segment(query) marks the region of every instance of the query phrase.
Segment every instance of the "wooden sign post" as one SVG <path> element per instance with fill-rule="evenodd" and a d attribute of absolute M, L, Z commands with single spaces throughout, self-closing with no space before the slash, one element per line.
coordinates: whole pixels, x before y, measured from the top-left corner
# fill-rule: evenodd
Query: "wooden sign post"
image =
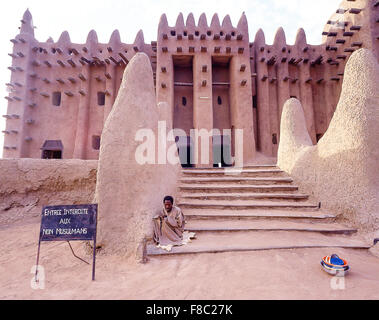
<path fill-rule="evenodd" d="M 93 240 L 93 259 L 92 280 L 95 280 L 95 269 L 96 247 L 97 215 L 97 204 L 86 204 L 82 205 L 73 205 L 47 206 L 43 207 L 41 218 L 41 224 L 39 238 L 36 267 L 35 280 L 37 283 L 38 263 L 39 263 L 40 247 L 42 241 L 60 241 L 83 240 Z"/>

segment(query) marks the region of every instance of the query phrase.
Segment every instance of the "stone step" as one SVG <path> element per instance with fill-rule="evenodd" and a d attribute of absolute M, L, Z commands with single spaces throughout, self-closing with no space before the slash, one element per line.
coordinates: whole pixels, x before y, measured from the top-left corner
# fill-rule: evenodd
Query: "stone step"
<path fill-rule="evenodd" d="M 317 209 L 318 205 L 311 203 L 279 202 L 260 201 L 246 200 L 247 201 L 241 200 L 201 200 L 183 199 L 178 202 L 178 206 L 183 209 L 187 208 L 200 209 L 223 209 L 230 210 L 253 209 L 282 209 L 284 208 L 296 210 L 297 209 Z"/>
<path fill-rule="evenodd" d="M 245 169 L 239 170 L 233 169 L 227 170 L 229 169 L 182 169 L 182 176 L 185 177 L 191 176 L 193 177 L 197 176 L 202 177 L 221 177 L 219 176 L 226 177 L 275 177 L 286 174 L 285 172 L 279 169 Z"/>
<path fill-rule="evenodd" d="M 179 199 L 184 201 L 188 199 L 209 200 L 256 200 L 263 199 L 279 201 L 285 200 L 288 201 L 300 201 L 308 199 L 308 195 L 304 194 L 296 194 L 276 193 L 276 194 L 265 192 L 267 193 L 239 193 L 227 192 L 225 191 L 221 193 L 209 191 L 205 193 L 203 192 L 186 193 L 182 193 Z"/>
<path fill-rule="evenodd" d="M 200 167 L 198 168 L 193 167 L 189 168 L 183 168 L 183 171 L 190 170 L 216 170 L 214 171 L 221 170 L 240 170 L 241 168 L 235 167 Z M 280 168 L 276 165 L 272 164 L 261 164 L 259 165 L 247 165 L 243 167 L 242 168 L 243 169 L 278 169 Z"/>
<path fill-rule="evenodd" d="M 185 230 L 196 232 L 235 232 L 258 231 L 294 231 L 315 232 L 339 234 L 349 234 L 356 233 L 358 229 L 351 228 L 335 223 L 328 223 L 320 222 L 316 223 L 312 222 L 287 221 L 277 220 L 250 220 L 229 219 L 225 220 L 189 220 L 185 226 Z"/>
<path fill-rule="evenodd" d="M 280 168 L 275 164 L 257 164 L 255 165 L 246 165 L 242 168 L 249 169 L 266 168 Z"/>
<path fill-rule="evenodd" d="M 179 185 L 181 192 L 192 192 L 215 193 L 222 193 L 241 192 L 239 193 L 251 192 L 268 193 L 281 192 L 286 191 L 284 192 L 298 191 L 298 186 L 290 185 L 208 185 L 202 184 L 196 185 L 193 184 L 189 185 Z"/>
<path fill-rule="evenodd" d="M 293 182 L 293 179 L 289 177 L 279 177 L 275 178 L 265 177 L 187 177 L 179 180 L 183 184 L 208 184 L 237 185 L 242 184 L 246 185 L 250 184 L 255 185 L 264 185 L 289 184 Z"/>
<path fill-rule="evenodd" d="M 220 221 L 241 220 L 245 221 L 250 220 L 267 220 L 290 221 L 288 220 L 297 221 L 333 221 L 336 217 L 335 215 L 330 213 L 312 209 L 301 210 L 279 209 L 273 209 L 269 210 L 261 209 L 238 210 L 216 209 L 197 209 L 185 208 L 183 212 L 187 221 L 198 220 L 205 221 L 203 220 Z"/>
<path fill-rule="evenodd" d="M 183 246 L 174 246 L 170 252 L 156 247 L 156 245 L 151 243 L 147 245 L 147 255 L 151 256 L 156 255 L 161 255 L 207 253 L 242 251 L 268 250 L 277 249 L 315 248 L 342 248 L 369 249 L 371 245 L 365 241 L 355 236 L 339 235 L 327 235 L 316 232 L 282 231 L 266 231 L 262 232 L 209 233 L 200 233 L 189 243 Z"/>

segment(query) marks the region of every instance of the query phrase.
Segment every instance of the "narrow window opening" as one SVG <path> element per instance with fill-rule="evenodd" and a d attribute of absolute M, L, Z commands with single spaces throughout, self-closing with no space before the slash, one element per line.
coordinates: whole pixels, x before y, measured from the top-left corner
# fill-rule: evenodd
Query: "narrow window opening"
<path fill-rule="evenodd" d="M 55 106 L 60 106 L 61 104 L 61 92 L 53 92 L 52 97 L 52 104 Z"/>
<path fill-rule="evenodd" d="M 234 38 L 235 35 L 235 32 L 233 31 L 232 30 L 231 34 Z"/>
<path fill-rule="evenodd" d="M 199 36 L 199 31 L 195 31 L 195 36 Z"/>
<path fill-rule="evenodd" d="M 183 34 L 185 36 L 187 36 L 187 31 L 184 31 Z"/>
<path fill-rule="evenodd" d="M 257 97 L 255 94 L 253 97 L 253 108 L 257 109 Z"/>
<path fill-rule="evenodd" d="M 207 31 L 207 35 L 210 36 L 211 36 L 212 32 L 211 31 Z"/>
<path fill-rule="evenodd" d="M 222 31 L 220 31 L 220 36 L 223 36 L 224 34 L 224 32 Z"/>
<path fill-rule="evenodd" d="M 98 92 L 97 95 L 98 105 L 100 106 L 104 106 L 105 104 L 105 93 L 103 92 Z"/>
<path fill-rule="evenodd" d="M 95 150 L 99 150 L 100 148 L 100 136 L 98 136 L 94 135 L 93 137 L 92 135 L 92 148 Z"/>
<path fill-rule="evenodd" d="M 182 105 L 185 106 L 186 106 L 187 102 L 186 97 L 182 97 Z"/>
<path fill-rule="evenodd" d="M 171 30 L 171 35 L 174 36 L 176 35 L 176 31 L 175 30 Z"/>
<path fill-rule="evenodd" d="M 277 143 L 277 134 L 275 133 L 273 134 L 272 135 L 272 142 L 275 146 Z"/>
<path fill-rule="evenodd" d="M 219 96 L 218 95 L 217 101 L 218 105 L 222 105 L 222 98 Z"/>

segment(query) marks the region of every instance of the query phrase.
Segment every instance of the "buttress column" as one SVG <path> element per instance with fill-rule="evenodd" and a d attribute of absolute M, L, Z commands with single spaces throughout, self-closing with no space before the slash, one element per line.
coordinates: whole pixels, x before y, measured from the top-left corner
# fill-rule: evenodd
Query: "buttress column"
<path fill-rule="evenodd" d="M 200 53 L 194 56 L 193 63 L 193 98 L 194 96 L 193 105 L 193 128 L 199 133 L 203 132 L 203 138 L 200 138 L 197 133 L 193 138 L 194 142 L 194 158 L 196 167 L 209 167 L 213 166 L 213 149 L 212 140 L 213 118 L 212 86 L 212 64 L 211 55 L 206 52 Z M 204 65 L 207 65 L 208 73 L 201 72 Z M 208 152 L 208 162 L 205 161 L 206 157 L 205 152 Z M 208 151 L 206 144 L 208 140 Z"/>
<path fill-rule="evenodd" d="M 270 123 L 269 100 L 269 96 L 268 75 L 267 64 L 263 61 L 265 61 L 265 39 L 263 31 L 260 29 L 255 37 L 256 55 L 255 62 L 256 60 L 257 80 L 257 93 L 258 115 L 258 137 L 259 149 L 264 155 L 271 156 L 273 155 L 272 151 L 271 132 Z"/>
<path fill-rule="evenodd" d="M 81 96 L 80 97 L 78 109 L 77 124 L 74 150 L 73 154 L 73 158 L 84 159 L 86 158 L 86 152 L 88 136 L 89 118 L 90 103 L 91 93 L 91 69 L 89 64 L 83 65 L 82 71 L 79 77 L 81 81 L 81 87 L 79 92 Z M 97 38 L 96 32 L 92 30 L 89 34 L 87 40 L 87 49 L 89 53 L 92 51 L 91 49 L 94 45 L 98 43 Z"/>
<path fill-rule="evenodd" d="M 300 100 L 304 110 L 305 117 L 307 128 L 313 144 L 317 144 L 316 135 L 314 115 L 313 96 L 311 81 L 312 82 L 310 70 L 309 57 L 309 47 L 307 46 L 306 37 L 305 33 L 303 29 L 299 29 L 297 35 L 295 44 L 298 55 L 300 57 L 303 59 L 299 67 L 300 96 Z"/>

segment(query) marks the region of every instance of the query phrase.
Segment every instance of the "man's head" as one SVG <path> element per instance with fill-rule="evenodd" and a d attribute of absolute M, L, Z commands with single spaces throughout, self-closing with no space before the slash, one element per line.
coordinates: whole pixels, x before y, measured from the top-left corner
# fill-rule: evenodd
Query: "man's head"
<path fill-rule="evenodd" d="M 164 206 L 167 212 L 170 212 L 172 208 L 174 200 L 173 197 L 169 196 L 165 196 L 163 200 Z"/>

